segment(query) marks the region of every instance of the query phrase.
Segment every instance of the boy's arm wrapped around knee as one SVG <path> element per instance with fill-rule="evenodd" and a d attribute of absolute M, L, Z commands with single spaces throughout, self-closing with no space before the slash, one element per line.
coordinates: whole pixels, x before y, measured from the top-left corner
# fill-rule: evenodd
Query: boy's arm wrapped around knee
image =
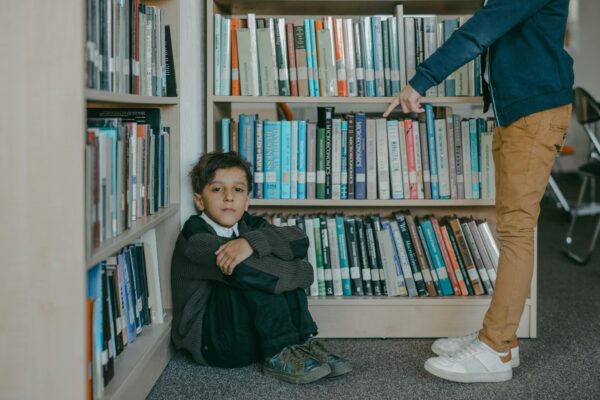
<path fill-rule="evenodd" d="M 312 283 L 314 278 L 312 266 L 306 261 L 300 259 L 290 260 L 282 260 L 277 257 L 273 256 L 258 257 L 254 255 L 248 258 L 237 266 L 231 275 L 225 277 L 225 282 L 241 288 L 251 288 L 277 294 L 296 289 L 309 287 Z"/>
<path fill-rule="evenodd" d="M 272 255 L 284 260 L 290 261 L 296 259 L 305 257 L 309 246 L 309 242 L 307 236 L 300 228 L 295 226 L 281 227 L 266 224 L 259 228 L 242 234 L 241 237 L 245 238 L 258 256 L 263 257 L 268 255 Z"/>

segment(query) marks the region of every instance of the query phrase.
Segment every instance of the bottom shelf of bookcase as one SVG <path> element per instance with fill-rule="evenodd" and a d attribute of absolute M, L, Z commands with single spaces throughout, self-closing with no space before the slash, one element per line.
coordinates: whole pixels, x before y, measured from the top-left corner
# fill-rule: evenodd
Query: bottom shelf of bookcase
<path fill-rule="evenodd" d="M 491 300 L 491 296 L 460 297 L 405 298 L 399 297 L 365 297 L 352 298 L 334 297 L 309 298 L 309 309 L 319 328 L 319 337 L 328 338 L 392 338 L 443 337 L 467 334 L 481 328 L 482 321 Z M 533 300 L 528 298 L 516 336 L 524 338 L 533 338 L 537 336 L 536 327 L 536 306 Z"/>
<path fill-rule="evenodd" d="M 113 378 L 105 389 L 102 399 L 124 399 L 128 400 L 139 399 L 145 399 L 172 356 L 173 352 L 170 338 L 172 315 L 169 309 L 164 323 L 145 326 L 142 332 L 131 345 L 128 345 L 115 361 L 115 374 Z"/>

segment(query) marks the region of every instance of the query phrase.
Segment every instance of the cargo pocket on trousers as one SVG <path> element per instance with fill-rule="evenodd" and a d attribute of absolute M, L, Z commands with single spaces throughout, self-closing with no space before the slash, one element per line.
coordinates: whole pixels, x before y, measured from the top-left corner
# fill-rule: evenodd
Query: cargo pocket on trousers
<path fill-rule="evenodd" d="M 551 124 L 550 128 L 555 138 L 555 147 L 557 154 L 560 154 L 566 142 L 568 126 Z"/>

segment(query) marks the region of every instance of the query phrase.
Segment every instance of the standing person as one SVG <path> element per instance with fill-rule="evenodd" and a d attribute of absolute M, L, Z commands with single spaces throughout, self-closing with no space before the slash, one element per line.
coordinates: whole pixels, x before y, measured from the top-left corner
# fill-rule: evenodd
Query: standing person
<path fill-rule="evenodd" d="M 534 261 L 534 231 L 540 211 L 540 203 L 557 153 L 563 146 L 571 115 L 573 76 L 572 60 L 563 48 L 569 4 L 569 0 L 486 0 L 483 6 L 434 53 L 417 68 L 416 74 L 383 114 L 387 116 L 399 104 L 405 113 L 423 111 L 419 99 L 428 89 L 441 83 L 450 73 L 482 53 L 482 68 L 484 72 L 484 113 L 492 103 L 497 125 L 493 140 L 493 156 L 495 168 L 497 228 L 500 256 L 495 290 L 480 331 L 464 336 L 436 340 L 431 349 L 440 356 L 426 360 L 425 370 L 446 380 L 462 382 L 492 382 L 512 379 L 512 368 L 519 365 L 519 350 L 516 332 L 530 288 Z"/>

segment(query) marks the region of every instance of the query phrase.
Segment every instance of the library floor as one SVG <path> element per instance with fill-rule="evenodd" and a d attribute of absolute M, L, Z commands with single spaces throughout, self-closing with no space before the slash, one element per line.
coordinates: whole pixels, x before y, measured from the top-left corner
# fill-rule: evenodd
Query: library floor
<path fill-rule="evenodd" d="M 493 384 L 460 384 L 443 381 L 428 374 L 423 368 L 424 361 L 431 355 L 431 339 L 360 339 L 328 340 L 327 345 L 333 351 L 348 358 L 354 365 L 354 371 L 348 375 L 303 386 L 286 384 L 264 376 L 257 365 L 231 370 L 197 366 L 184 354 L 175 354 L 149 395 L 148 399 L 349 399 L 515 399 L 600 399 L 600 251 L 597 251 L 587 267 L 579 268 L 560 253 L 569 219 L 554 204 L 550 198 L 544 198 L 539 226 L 539 266 L 538 339 L 521 340 L 521 366 L 515 370 L 512 381 Z M 595 218 L 582 218 L 581 232 L 590 238 Z M 558 183 L 573 188 L 576 194 L 577 187 L 571 178 Z"/>

